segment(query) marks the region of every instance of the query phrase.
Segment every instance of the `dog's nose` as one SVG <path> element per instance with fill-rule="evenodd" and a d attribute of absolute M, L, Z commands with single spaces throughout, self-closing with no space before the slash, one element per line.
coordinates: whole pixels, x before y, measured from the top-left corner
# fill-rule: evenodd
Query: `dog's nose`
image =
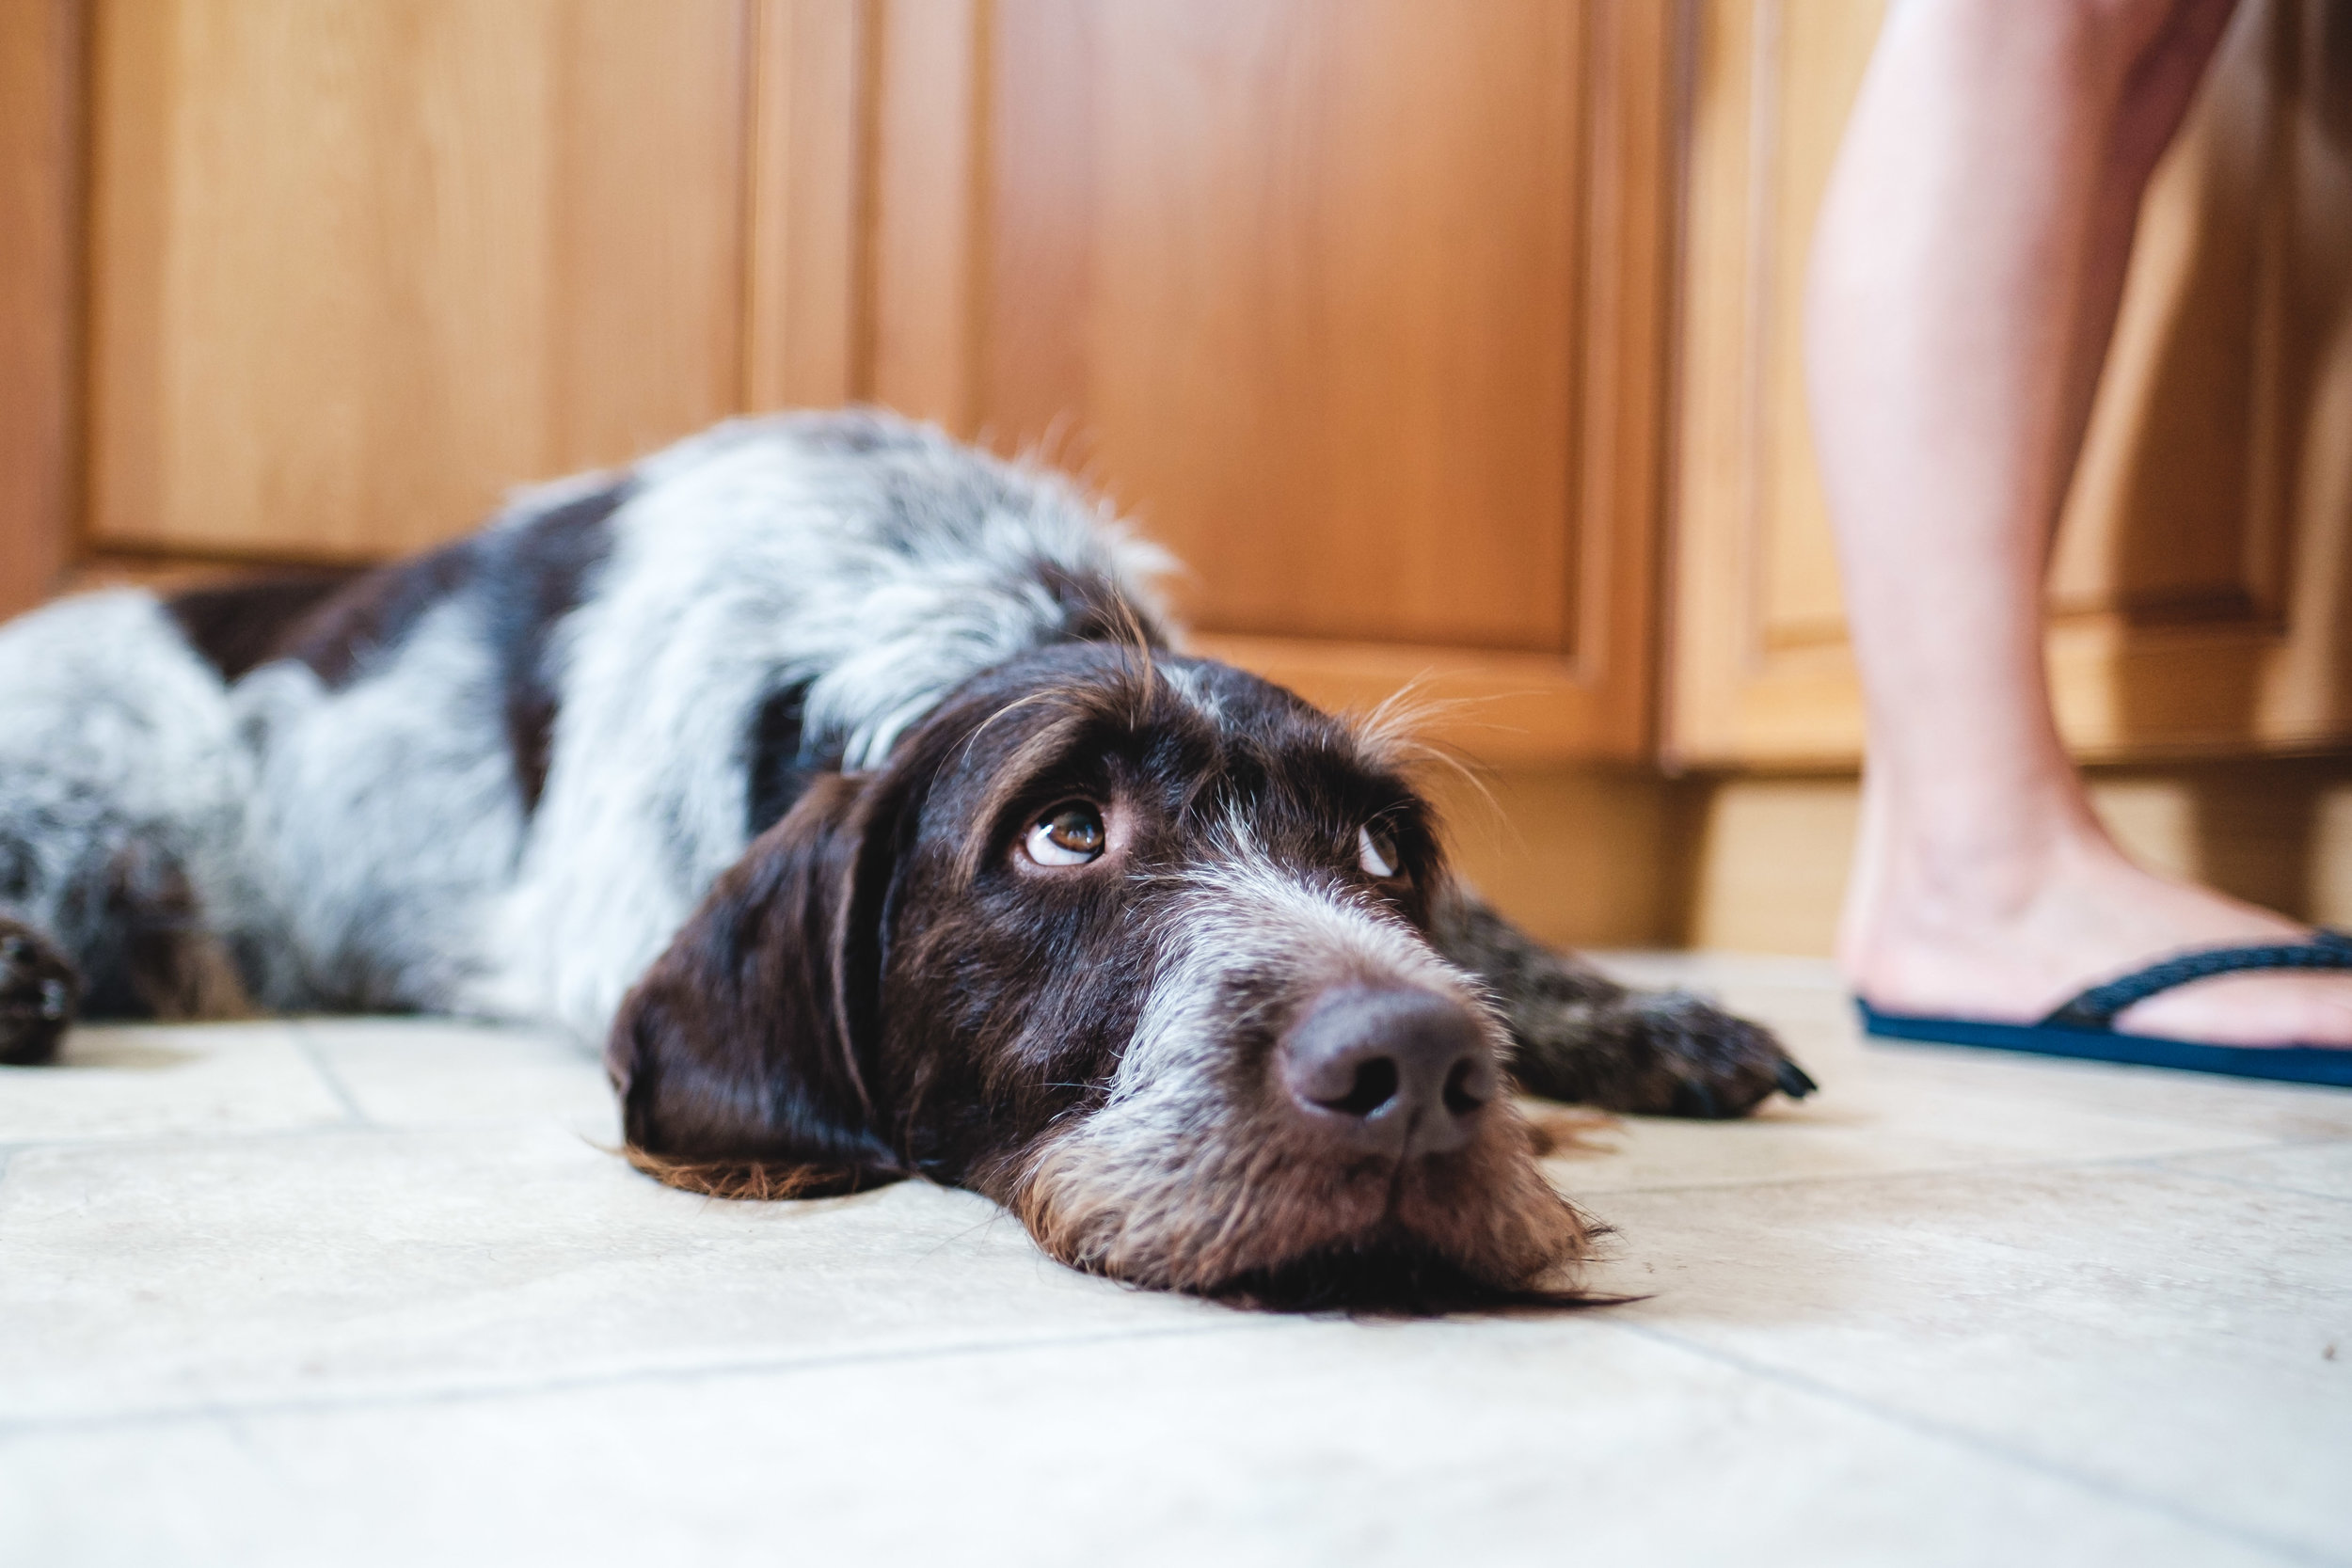
<path fill-rule="evenodd" d="M 1343 987 L 1327 992 L 1315 1001 L 1282 1037 L 1278 1052 L 1278 1074 L 1294 1106 L 1314 1126 L 1349 1148 L 1403 1158 L 1459 1148 L 1470 1140 L 1478 1115 L 1499 1091 L 1497 1069 L 1476 1018 L 1457 1002 L 1414 988 Z"/>

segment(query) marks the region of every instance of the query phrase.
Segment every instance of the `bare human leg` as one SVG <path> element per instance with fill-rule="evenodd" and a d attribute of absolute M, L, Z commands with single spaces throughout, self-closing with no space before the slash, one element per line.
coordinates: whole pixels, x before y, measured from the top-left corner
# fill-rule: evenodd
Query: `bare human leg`
<path fill-rule="evenodd" d="M 1887 1010 L 2030 1021 L 2081 989 L 2184 948 L 2296 938 L 2295 922 L 2137 867 L 2098 824 L 2055 729 L 2042 663 L 2042 582 L 2050 543 L 2115 320 L 2141 195 L 2226 26 L 2235 0 L 1904 0 L 1893 8 L 1859 98 L 1824 204 L 1808 286 L 1807 355 L 1814 430 L 1840 552 L 1870 726 L 1863 831 L 1840 936 L 1840 961 L 1858 992 Z M 2117 1020 L 2122 1030 L 2230 1044 L 2352 1043 L 2352 976 L 2249 974 L 2211 978 L 2139 1004 Z"/>

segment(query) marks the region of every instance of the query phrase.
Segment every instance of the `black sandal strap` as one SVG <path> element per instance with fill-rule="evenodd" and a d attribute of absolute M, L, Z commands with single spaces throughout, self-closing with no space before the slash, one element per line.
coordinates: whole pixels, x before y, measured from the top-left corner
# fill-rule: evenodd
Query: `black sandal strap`
<path fill-rule="evenodd" d="M 2352 936 L 2322 927 L 2306 942 L 2235 946 L 2190 952 L 2159 961 L 2113 981 L 2088 989 L 2041 1020 L 2042 1025 L 2098 1031 L 2111 1031 L 2116 1015 L 2140 1001 L 2195 980 L 2224 974 L 2252 971 L 2297 969 L 2352 970 Z"/>

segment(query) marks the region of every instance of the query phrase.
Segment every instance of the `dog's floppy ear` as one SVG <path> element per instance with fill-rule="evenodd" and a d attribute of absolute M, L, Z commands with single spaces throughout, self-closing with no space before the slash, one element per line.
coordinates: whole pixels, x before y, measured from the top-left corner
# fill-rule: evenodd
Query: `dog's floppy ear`
<path fill-rule="evenodd" d="M 879 964 L 880 911 L 890 873 L 891 830 L 874 791 L 856 776 L 821 775 L 783 819 L 754 841 L 623 1003 L 607 1048 L 607 1068 L 622 1101 L 628 1158 L 639 1168 L 669 1183 L 727 1197 L 825 1196 L 891 1180 L 905 1173 L 873 1130 L 880 1123 L 858 1063 L 859 1036 L 870 1033 Z"/>

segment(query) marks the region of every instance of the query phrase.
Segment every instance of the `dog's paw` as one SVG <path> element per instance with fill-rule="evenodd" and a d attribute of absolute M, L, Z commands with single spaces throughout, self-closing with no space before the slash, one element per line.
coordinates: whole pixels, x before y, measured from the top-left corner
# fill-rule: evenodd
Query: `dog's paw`
<path fill-rule="evenodd" d="M 81 989 L 79 976 L 71 960 L 40 933 L 21 924 L 0 918 L 0 1065 L 39 1065 L 54 1058 L 60 1038 L 73 1021 Z"/>
<path fill-rule="evenodd" d="M 1621 1112 L 1717 1118 L 1741 1116 L 1775 1091 L 1802 1099 L 1817 1086 L 1767 1029 L 1727 1013 L 1690 992 L 1620 992 L 1597 1003 L 1524 1010 L 1511 1022 L 1519 1045 L 1513 1069 L 1521 1085 L 1533 1094 Z"/>
<path fill-rule="evenodd" d="M 1626 1004 L 1627 1049 L 1613 1096 L 1601 1101 L 1605 1108 L 1649 1114 L 1720 1119 L 1743 1115 L 1776 1091 L 1799 1100 L 1814 1092 L 1817 1084 L 1788 1056 L 1771 1030 L 1724 1011 L 1704 998 L 1682 990 L 1630 996 Z"/>

